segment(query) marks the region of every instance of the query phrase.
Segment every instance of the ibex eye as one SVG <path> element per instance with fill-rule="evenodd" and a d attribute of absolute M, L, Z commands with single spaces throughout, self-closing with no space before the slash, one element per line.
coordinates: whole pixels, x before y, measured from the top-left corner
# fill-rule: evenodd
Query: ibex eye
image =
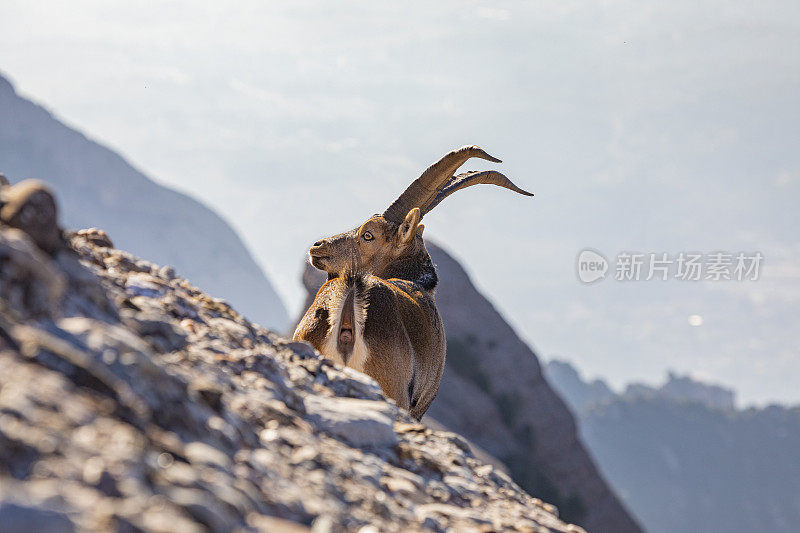
<path fill-rule="evenodd" d="M 370 241 L 374 238 L 371 232 L 367 231 L 362 235 L 362 236 L 365 241 Z"/>

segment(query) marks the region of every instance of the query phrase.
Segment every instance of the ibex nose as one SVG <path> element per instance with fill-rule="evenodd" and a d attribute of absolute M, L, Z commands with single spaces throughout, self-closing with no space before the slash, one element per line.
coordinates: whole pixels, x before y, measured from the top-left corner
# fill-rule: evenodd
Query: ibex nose
<path fill-rule="evenodd" d="M 316 257 L 325 256 L 328 242 L 326 239 L 322 239 L 316 242 L 309 250 L 310 255 Z"/>

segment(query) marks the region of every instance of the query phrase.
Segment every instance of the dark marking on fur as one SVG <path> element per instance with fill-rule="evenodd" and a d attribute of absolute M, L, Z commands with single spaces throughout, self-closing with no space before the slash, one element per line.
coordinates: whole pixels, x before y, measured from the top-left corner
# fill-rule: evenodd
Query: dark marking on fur
<path fill-rule="evenodd" d="M 419 399 L 414 397 L 414 378 L 413 374 L 408 386 L 408 395 L 410 403 L 410 410 L 416 407 L 418 400 Z"/>
<path fill-rule="evenodd" d="M 434 265 L 426 249 L 422 248 L 416 255 L 402 258 L 394 262 L 385 272 L 385 278 L 394 278 L 409 281 L 417 285 L 421 290 L 428 291 L 434 290 L 438 284 L 438 276 Z"/>

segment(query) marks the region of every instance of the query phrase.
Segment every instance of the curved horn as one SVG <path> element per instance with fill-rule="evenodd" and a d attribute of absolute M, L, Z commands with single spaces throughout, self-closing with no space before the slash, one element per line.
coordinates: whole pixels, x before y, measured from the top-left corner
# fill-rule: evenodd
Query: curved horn
<path fill-rule="evenodd" d="M 431 209 L 426 208 L 453 176 L 456 170 L 470 158 L 476 157 L 498 163 L 500 160 L 488 154 L 477 146 L 471 145 L 449 152 L 436 163 L 432 165 L 403 192 L 389 207 L 382 216 L 389 221 L 401 224 L 409 211 L 415 207 L 419 207 L 423 214 Z"/>
<path fill-rule="evenodd" d="M 528 196 L 534 196 L 533 194 L 518 187 L 511 180 L 501 173 L 494 171 L 483 171 L 481 172 L 471 171 L 454 176 L 440 189 L 438 193 L 433 199 L 425 208 L 421 210 L 423 215 L 431 210 L 448 196 L 461 189 L 479 184 L 488 184 L 500 186 L 521 194 Z"/>

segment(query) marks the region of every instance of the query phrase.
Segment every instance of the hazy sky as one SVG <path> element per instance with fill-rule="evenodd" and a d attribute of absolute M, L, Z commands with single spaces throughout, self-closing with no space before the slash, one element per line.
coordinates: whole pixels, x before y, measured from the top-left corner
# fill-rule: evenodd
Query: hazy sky
<path fill-rule="evenodd" d="M 0 69 L 15 82 L 18 91 L 53 110 L 59 118 L 115 149 L 156 180 L 189 193 L 220 211 L 240 232 L 292 310 L 297 310 L 302 294 L 298 279 L 304 252 L 318 237 L 348 229 L 386 206 L 424 168 L 452 148 L 475 142 L 506 162 L 497 167 L 537 197 L 529 199 L 485 187 L 459 192 L 426 217 L 426 235 L 439 241 L 463 261 L 479 286 L 545 359 L 556 356 L 574 360 L 586 375 L 600 375 L 619 385 L 631 379 L 660 380 L 667 368 L 735 386 L 746 401 L 800 401 L 800 239 L 797 234 L 800 173 L 800 5 L 797 1 L 549 2 L 522 3 L 418 2 L 239 2 L 237 6 L 181 1 L 120 6 L 102 2 L 43 3 L 5 0 L 0 7 Z M 748 283 L 605 282 L 583 287 L 575 277 L 575 258 L 587 246 L 613 257 L 619 252 L 762 251 L 766 257 L 762 281 Z M 704 317 L 701 327 L 688 324 L 691 314 Z M 466 169 L 496 168 L 479 161 Z"/>

